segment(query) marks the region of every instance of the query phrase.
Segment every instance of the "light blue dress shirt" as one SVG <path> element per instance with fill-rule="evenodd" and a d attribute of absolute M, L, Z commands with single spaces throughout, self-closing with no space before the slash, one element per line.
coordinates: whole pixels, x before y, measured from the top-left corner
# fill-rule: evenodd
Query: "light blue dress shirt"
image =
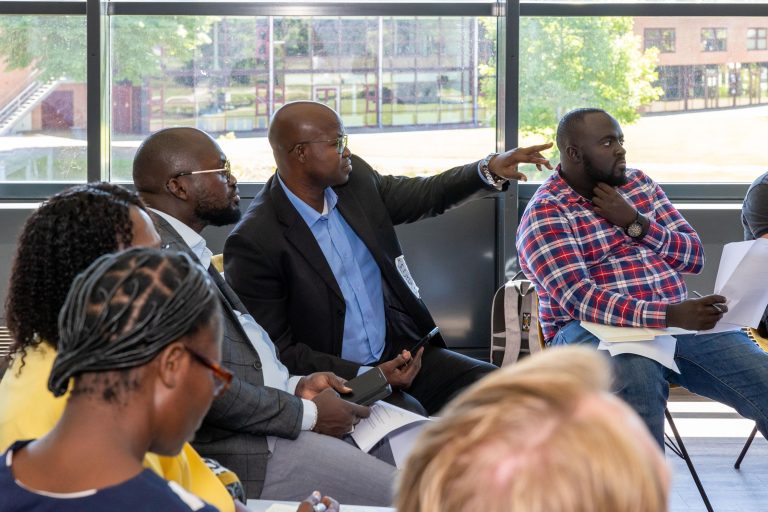
<path fill-rule="evenodd" d="M 338 199 L 337 195 L 330 187 L 325 189 L 325 193 L 323 214 L 319 213 L 289 190 L 277 174 L 277 178 L 288 198 L 312 232 L 330 267 L 344 298 L 346 306 L 342 351 L 342 358 L 364 365 L 376 362 L 381 358 L 384 349 L 386 330 L 381 272 L 367 247 L 345 220 L 336 207 Z"/>

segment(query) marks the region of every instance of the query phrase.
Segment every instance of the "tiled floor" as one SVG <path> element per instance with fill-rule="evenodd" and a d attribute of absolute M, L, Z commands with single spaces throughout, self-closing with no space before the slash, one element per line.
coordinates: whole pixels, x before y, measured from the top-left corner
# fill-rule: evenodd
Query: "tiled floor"
<path fill-rule="evenodd" d="M 673 390 L 669 406 L 679 430 L 715 511 L 720 512 L 753 512 L 768 511 L 768 442 L 759 434 L 755 439 L 739 470 L 734 469 L 733 465 L 755 423 L 742 418 L 731 409 L 720 404 L 693 397 L 683 390 Z M 673 469 L 673 483 L 670 501 L 670 511 L 675 512 L 706 511 L 703 503 L 684 462 L 667 449 L 667 459 Z"/>

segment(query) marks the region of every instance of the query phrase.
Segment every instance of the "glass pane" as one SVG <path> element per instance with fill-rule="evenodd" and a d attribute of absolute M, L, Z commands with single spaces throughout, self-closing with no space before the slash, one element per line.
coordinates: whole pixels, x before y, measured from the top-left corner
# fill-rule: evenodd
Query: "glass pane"
<path fill-rule="evenodd" d="M 86 181 L 86 28 L 84 16 L 0 16 L 0 182 L 63 181 L 67 182 Z"/>
<path fill-rule="evenodd" d="M 750 182 L 764 171 L 764 153 L 752 134 L 762 133 L 768 99 L 768 54 L 761 31 L 768 26 L 768 18 L 730 17 L 523 17 L 521 21 L 520 121 L 521 143 L 538 142 L 543 136 L 552 141 L 557 122 L 564 113 L 574 108 L 588 106 L 603 108 L 619 120 L 625 133 L 628 165 L 644 170 L 659 182 Z M 546 175 L 526 169 L 538 181 Z"/>
<path fill-rule="evenodd" d="M 381 172 L 413 175 L 433 173 L 483 157 L 495 148 L 495 20 L 469 17 L 245 17 L 121 16 L 112 18 L 112 178 L 130 181 L 132 157 L 139 142 L 149 133 L 170 126 L 195 126 L 218 137 L 240 181 L 265 181 L 274 171 L 274 160 L 265 136 L 271 114 L 285 102 L 308 99 L 326 103 L 340 113 L 350 136 L 349 146 Z"/>

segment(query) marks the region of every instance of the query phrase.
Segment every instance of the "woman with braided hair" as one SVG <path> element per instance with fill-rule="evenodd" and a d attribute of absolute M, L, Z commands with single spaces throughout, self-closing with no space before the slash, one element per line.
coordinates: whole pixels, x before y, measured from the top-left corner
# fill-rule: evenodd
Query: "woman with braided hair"
<path fill-rule="evenodd" d="M 70 188 L 52 197 L 30 216 L 19 239 L 6 308 L 6 318 L 15 342 L 12 353 L 11 365 L 0 382 L 0 451 L 5 450 L 15 440 L 40 438 L 50 431 L 62 415 L 67 400 L 65 396 L 55 397 L 48 389 L 48 380 L 59 343 L 58 315 L 74 277 L 101 255 L 132 246 L 159 246 L 160 239 L 137 195 L 119 186 L 106 183 L 92 183 Z M 223 511 L 233 511 L 236 507 L 228 492 L 191 446 L 185 442 L 182 453 L 174 457 L 162 457 L 148 452 L 143 464 L 168 480 L 172 480 Z M 309 498 L 299 510 L 312 510 L 312 504 L 321 500 L 320 495 Z M 331 510 L 333 503 L 329 498 L 321 498 Z"/>
<path fill-rule="evenodd" d="M 151 248 L 133 248 L 119 253 L 103 255 L 75 279 L 59 316 L 59 336 L 58 351 L 47 386 L 56 397 L 66 393 L 72 379 L 70 396 L 61 419 L 50 433 L 35 441 L 20 441 L 11 445 L 0 473 L 1 511 L 19 510 L 212 511 L 217 510 L 173 482 L 168 482 L 141 465 L 146 451 L 168 456 L 176 455 L 195 432 L 215 395 L 227 386 L 232 375 L 219 366 L 222 333 L 218 301 L 207 274 L 184 253 L 165 253 Z"/>
<path fill-rule="evenodd" d="M 6 319 L 14 341 L 11 353 L 11 364 L 0 382 L 0 450 L 5 450 L 14 440 L 40 438 L 51 430 L 63 413 L 66 402 L 64 397 L 55 397 L 48 391 L 47 384 L 59 342 L 57 319 L 73 279 L 101 255 L 132 246 L 159 246 L 160 239 L 146 211 L 143 203 L 136 194 L 119 186 L 106 183 L 91 183 L 66 189 L 47 200 L 29 217 L 19 238 L 6 305 Z M 235 504 L 224 486 L 189 444 L 185 444 L 182 453 L 175 457 L 161 457 L 148 453 L 144 464 L 166 479 L 175 481 L 225 512 L 234 512 Z"/>

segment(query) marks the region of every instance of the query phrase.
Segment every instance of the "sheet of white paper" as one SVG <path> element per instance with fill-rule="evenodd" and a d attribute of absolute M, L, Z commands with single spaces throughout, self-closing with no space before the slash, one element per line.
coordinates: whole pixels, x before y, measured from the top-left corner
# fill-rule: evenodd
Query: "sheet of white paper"
<path fill-rule="evenodd" d="M 426 421 L 409 425 L 396 432 L 389 437 L 390 448 L 392 451 L 396 466 L 402 468 L 415 443 L 416 440 L 426 425 Z"/>
<path fill-rule="evenodd" d="M 366 453 L 381 440 L 391 433 L 407 425 L 424 421 L 429 421 L 427 418 L 382 401 L 377 401 L 371 408 L 371 413 L 369 417 L 361 420 L 356 426 L 354 431 L 351 435 L 358 447 Z"/>
<path fill-rule="evenodd" d="M 715 293 L 723 295 L 727 298 L 728 311 L 723 316 L 721 323 L 743 326 L 757 327 L 768 302 L 768 286 L 764 286 L 768 279 L 768 267 L 765 263 L 768 259 L 768 239 L 759 239 L 751 241 L 731 243 L 724 247 L 715 288 Z"/>
<path fill-rule="evenodd" d="M 676 344 L 676 339 L 670 335 L 665 335 L 661 336 L 657 336 L 650 340 L 638 342 L 627 342 L 613 343 L 601 341 L 598 346 L 598 349 L 608 351 L 612 357 L 619 354 L 628 353 L 640 355 L 656 361 L 679 374 L 680 370 L 674 360 L 674 356 Z"/>
<path fill-rule="evenodd" d="M 749 240 L 745 242 L 738 242 L 726 244 L 723 249 L 714 288 L 716 290 L 720 290 L 723 286 L 730 278 L 738 266 L 739 262 L 742 260 L 749 250 L 752 244 Z"/>
<path fill-rule="evenodd" d="M 656 336 L 671 335 L 690 334 L 696 332 L 674 327 L 662 329 L 657 328 L 635 327 L 624 327 L 605 325 L 588 322 L 581 322 L 581 326 L 597 337 L 600 341 L 614 343 L 637 342 L 652 341 Z"/>

